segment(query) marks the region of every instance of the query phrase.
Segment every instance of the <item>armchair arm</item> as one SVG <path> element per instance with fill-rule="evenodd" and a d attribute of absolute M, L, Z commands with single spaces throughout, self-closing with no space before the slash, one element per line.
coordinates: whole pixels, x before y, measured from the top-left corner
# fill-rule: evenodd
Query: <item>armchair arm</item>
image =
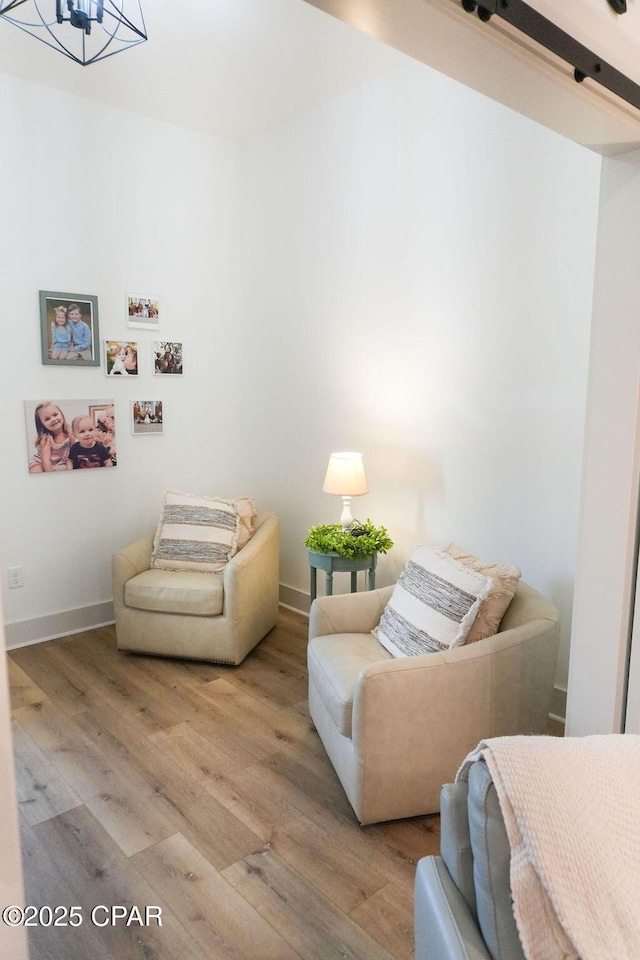
<path fill-rule="evenodd" d="M 277 616 L 279 585 L 279 518 L 274 514 L 266 514 L 262 522 L 246 545 L 229 561 L 223 572 L 225 616 L 237 622 L 240 617 L 246 618 L 254 614 L 258 617 L 265 614 L 268 621 L 275 606 Z"/>
<path fill-rule="evenodd" d="M 150 567 L 155 531 L 124 548 L 112 557 L 112 573 L 114 610 L 118 610 L 124 608 L 124 589 L 127 581 Z"/>
<path fill-rule="evenodd" d="M 476 643 L 458 646 L 440 653 L 429 653 L 416 656 L 386 659 L 369 666 L 361 675 L 360 684 L 373 677 L 386 674 L 403 674 L 416 672 L 415 676 L 421 676 L 426 683 L 431 675 L 428 671 L 440 666 L 448 665 L 453 666 L 467 662 L 483 663 L 493 656 L 514 647 L 523 645 L 530 641 L 538 641 L 548 637 L 551 642 L 551 651 L 554 655 L 559 631 L 559 621 L 540 617 L 521 624 L 517 625 Z"/>
<path fill-rule="evenodd" d="M 365 766 L 365 799 L 361 823 L 385 819 L 384 811 L 393 802 L 396 817 L 415 815 L 421 809 L 439 810 L 441 784 L 452 782 L 459 766 L 481 737 L 544 732 L 557 650 L 558 622 L 542 618 L 509 629 L 485 640 L 441 653 L 379 661 L 362 669 L 354 690 L 352 725 L 353 746 L 358 762 Z M 397 795 L 400 782 L 403 786 L 403 797 Z"/>
<path fill-rule="evenodd" d="M 358 593 L 327 596 L 315 599 L 311 607 L 309 623 L 309 639 L 319 636 L 341 633 L 369 633 L 379 622 L 383 611 L 393 591 L 393 585 L 379 589 Z"/>
<path fill-rule="evenodd" d="M 467 725 L 470 718 L 476 734 L 478 723 L 484 722 L 484 729 L 492 731 L 482 736 L 501 735 L 492 730 L 490 711 L 492 696 L 499 693 L 500 679 L 499 663 L 501 658 L 524 657 L 528 646 L 535 648 L 535 669 L 554 668 L 559 628 L 557 621 L 540 618 L 509 629 L 477 643 L 461 646 L 439 653 L 382 660 L 363 669 L 358 679 L 354 693 L 354 736 L 357 740 L 358 719 L 373 722 L 377 716 L 388 730 L 390 725 L 398 724 L 398 733 L 406 741 L 407 735 L 415 737 L 418 745 L 423 743 L 424 725 L 441 724 L 450 718 L 457 730 Z M 404 729 L 408 716 L 414 717 L 413 731 Z M 523 686 L 528 677 L 520 679 Z"/>

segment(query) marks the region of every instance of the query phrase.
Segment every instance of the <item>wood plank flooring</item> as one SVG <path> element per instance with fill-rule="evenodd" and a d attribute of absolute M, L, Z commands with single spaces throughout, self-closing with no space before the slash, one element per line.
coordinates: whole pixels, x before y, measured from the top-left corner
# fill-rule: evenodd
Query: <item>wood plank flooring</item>
<path fill-rule="evenodd" d="M 113 626 L 9 652 L 15 754 L 27 904 L 82 908 L 82 925 L 30 928 L 30 960 L 402 960 L 413 956 L 413 885 L 416 860 L 439 851 L 439 818 L 435 816 L 360 828 L 310 720 L 307 709 L 306 618 L 282 609 L 277 626 L 238 668 L 124 654 L 117 651 Z M 97 905 L 162 908 L 162 926 L 120 922 L 100 926 L 91 923 L 91 911 Z M 99 910 L 95 919 L 104 924 L 107 912 Z"/>

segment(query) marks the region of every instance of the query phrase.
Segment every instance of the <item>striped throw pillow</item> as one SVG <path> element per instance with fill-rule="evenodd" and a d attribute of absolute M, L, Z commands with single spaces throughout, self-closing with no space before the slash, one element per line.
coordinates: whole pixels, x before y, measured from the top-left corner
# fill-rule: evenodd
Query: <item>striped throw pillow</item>
<path fill-rule="evenodd" d="M 464 643 L 482 602 L 489 592 L 492 579 L 473 570 L 445 553 L 426 546 L 417 546 L 396 585 L 378 626 L 372 633 L 394 657 L 403 657 L 443 651 Z"/>
<path fill-rule="evenodd" d="M 155 536 L 150 567 L 178 571 L 201 572 L 214 572 L 222 570 L 238 549 L 239 517 L 234 501 L 207 497 L 171 490 L 165 493 L 162 515 Z"/>

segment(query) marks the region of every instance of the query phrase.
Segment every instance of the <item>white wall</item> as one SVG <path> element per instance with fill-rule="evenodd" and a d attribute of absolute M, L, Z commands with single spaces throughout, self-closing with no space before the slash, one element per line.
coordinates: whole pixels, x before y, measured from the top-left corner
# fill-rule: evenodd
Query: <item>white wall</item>
<path fill-rule="evenodd" d="M 111 599 L 110 554 L 156 523 L 163 488 L 170 485 L 196 490 L 235 491 L 234 461 L 223 453 L 230 447 L 241 456 L 242 444 L 232 397 L 240 375 L 237 350 L 240 198 L 239 147 L 0 74 L 0 125 L 4 171 L 0 181 L 2 292 L 4 359 L 0 388 L 3 412 L 3 496 L 0 511 L 0 559 L 9 639 L 24 637 L 15 624 L 33 620 L 46 632 L 35 618 L 102 603 Z M 115 398 L 119 463 L 116 469 L 29 476 L 23 399 Z M 141 372 L 137 379 L 105 376 L 104 368 L 72 369 L 41 364 L 38 294 L 39 289 L 97 295 L 101 338 L 138 340 Z M 129 423 L 131 399 L 163 399 L 166 431 L 162 437 L 132 437 Z M 151 293 L 160 297 L 161 327 L 157 333 L 126 329 L 126 293 Z M 184 377 L 155 377 L 151 369 L 151 343 L 154 337 L 184 343 Z M 23 565 L 25 587 L 6 590 L 6 566 Z"/>
<path fill-rule="evenodd" d="M 638 431 L 640 427 L 638 393 L 640 359 L 640 295 L 638 211 L 640 207 L 640 151 L 603 161 L 600 216 L 586 430 L 579 561 L 577 572 L 567 711 L 567 732 L 572 736 L 621 732 L 623 721 L 624 689 L 630 614 L 633 602 L 634 547 L 638 501 L 639 456 Z M 631 718 L 631 731 L 637 730 L 637 718 Z"/>
<path fill-rule="evenodd" d="M 364 86 L 254 143 L 248 152 L 247 181 L 250 318 L 249 356 L 265 359 L 254 384 L 264 398 L 252 419 L 245 413 L 255 455 L 262 466 L 266 491 L 283 516 L 282 581 L 300 592 L 308 589 L 303 540 L 309 524 L 338 520 L 339 502 L 320 491 L 330 451 L 355 448 L 363 451 L 371 494 L 354 504 L 354 514 L 386 525 L 397 546 L 380 564 L 380 583 L 392 581 L 417 541 L 445 544 L 451 539 L 483 556 L 520 564 L 525 578 L 556 601 L 564 617 L 564 640 L 558 680 L 565 679 L 575 557 L 600 166 L 597 156 L 422 66 L 412 65 Z"/>
<path fill-rule="evenodd" d="M 559 679 L 564 681 L 573 584 L 600 158 L 421 65 L 411 65 L 336 99 L 251 144 L 245 149 L 0 76 L 0 121 L 6 170 L 14 173 L 0 182 L 4 220 L 0 252 L 10 282 L 5 284 L 5 315 L 19 332 L 2 386 L 6 429 L 5 499 L 0 518 L 1 566 L 23 565 L 26 587 L 5 593 L 9 636 L 20 636 L 21 620 L 41 630 L 41 617 L 110 600 L 110 553 L 154 523 L 163 489 L 171 485 L 226 495 L 247 493 L 282 515 L 282 580 L 302 602 L 309 585 L 303 540 L 310 524 L 338 519 L 339 503 L 320 490 L 329 452 L 343 447 L 363 450 L 371 491 L 353 511 L 387 526 L 397 546 L 380 564 L 380 583 L 394 579 L 416 541 L 457 542 L 478 554 L 520 564 L 525 578 L 555 600 L 566 622 Z M 134 389 L 96 369 L 75 371 L 40 365 L 38 288 L 98 294 L 102 336 L 123 337 L 125 293 L 150 290 L 161 298 L 163 338 L 184 341 L 185 377 L 156 379 L 145 369 Z M 118 470 L 66 475 L 28 476 L 22 399 L 100 396 L 115 396 L 119 419 Z M 128 432 L 129 401 L 139 392 L 165 400 L 165 436 L 133 439 Z M 137 336 L 145 347 L 153 337 L 146 330 Z"/>

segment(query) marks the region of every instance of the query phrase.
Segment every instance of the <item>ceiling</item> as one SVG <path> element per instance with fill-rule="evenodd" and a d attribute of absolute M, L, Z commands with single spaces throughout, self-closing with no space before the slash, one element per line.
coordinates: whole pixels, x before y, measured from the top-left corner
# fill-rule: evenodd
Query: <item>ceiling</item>
<path fill-rule="evenodd" d="M 510 25 L 497 14 L 487 23 L 464 11 L 461 0 L 306 0 L 311 4 L 420 61 L 598 153 L 608 155 L 622 154 L 640 148 L 640 111 L 588 78 L 582 83 L 575 83 L 572 65 L 562 60 Z M 583 35 L 586 27 L 600 58 L 605 54 L 625 73 L 624 52 L 632 52 L 636 63 L 640 40 L 640 10 L 632 6 L 627 17 L 618 19 L 604 0 L 571 0 L 575 21 L 572 34 L 587 42 Z M 529 7 L 555 10 L 557 23 L 570 0 L 526 0 Z M 594 18 L 594 11 L 604 15 L 613 31 L 600 30 L 602 17 Z"/>
<path fill-rule="evenodd" d="M 84 68 L 7 23 L 0 21 L 0 71 L 141 114 L 242 143 L 358 85 L 406 64 L 409 58 L 421 61 L 565 136 L 602 154 L 616 154 L 640 148 L 640 113 L 589 80 L 576 85 L 571 67 L 494 17 L 488 25 L 464 12 L 460 0 L 142 0 L 149 42 Z"/>
<path fill-rule="evenodd" d="M 0 21 L 0 71 L 158 119 L 242 142 L 362 83 L 407 63 L 405 55 L 299 0 L 141 0 L 149 41 L 130 50 L 84 68 L 8 23 Z"/>

